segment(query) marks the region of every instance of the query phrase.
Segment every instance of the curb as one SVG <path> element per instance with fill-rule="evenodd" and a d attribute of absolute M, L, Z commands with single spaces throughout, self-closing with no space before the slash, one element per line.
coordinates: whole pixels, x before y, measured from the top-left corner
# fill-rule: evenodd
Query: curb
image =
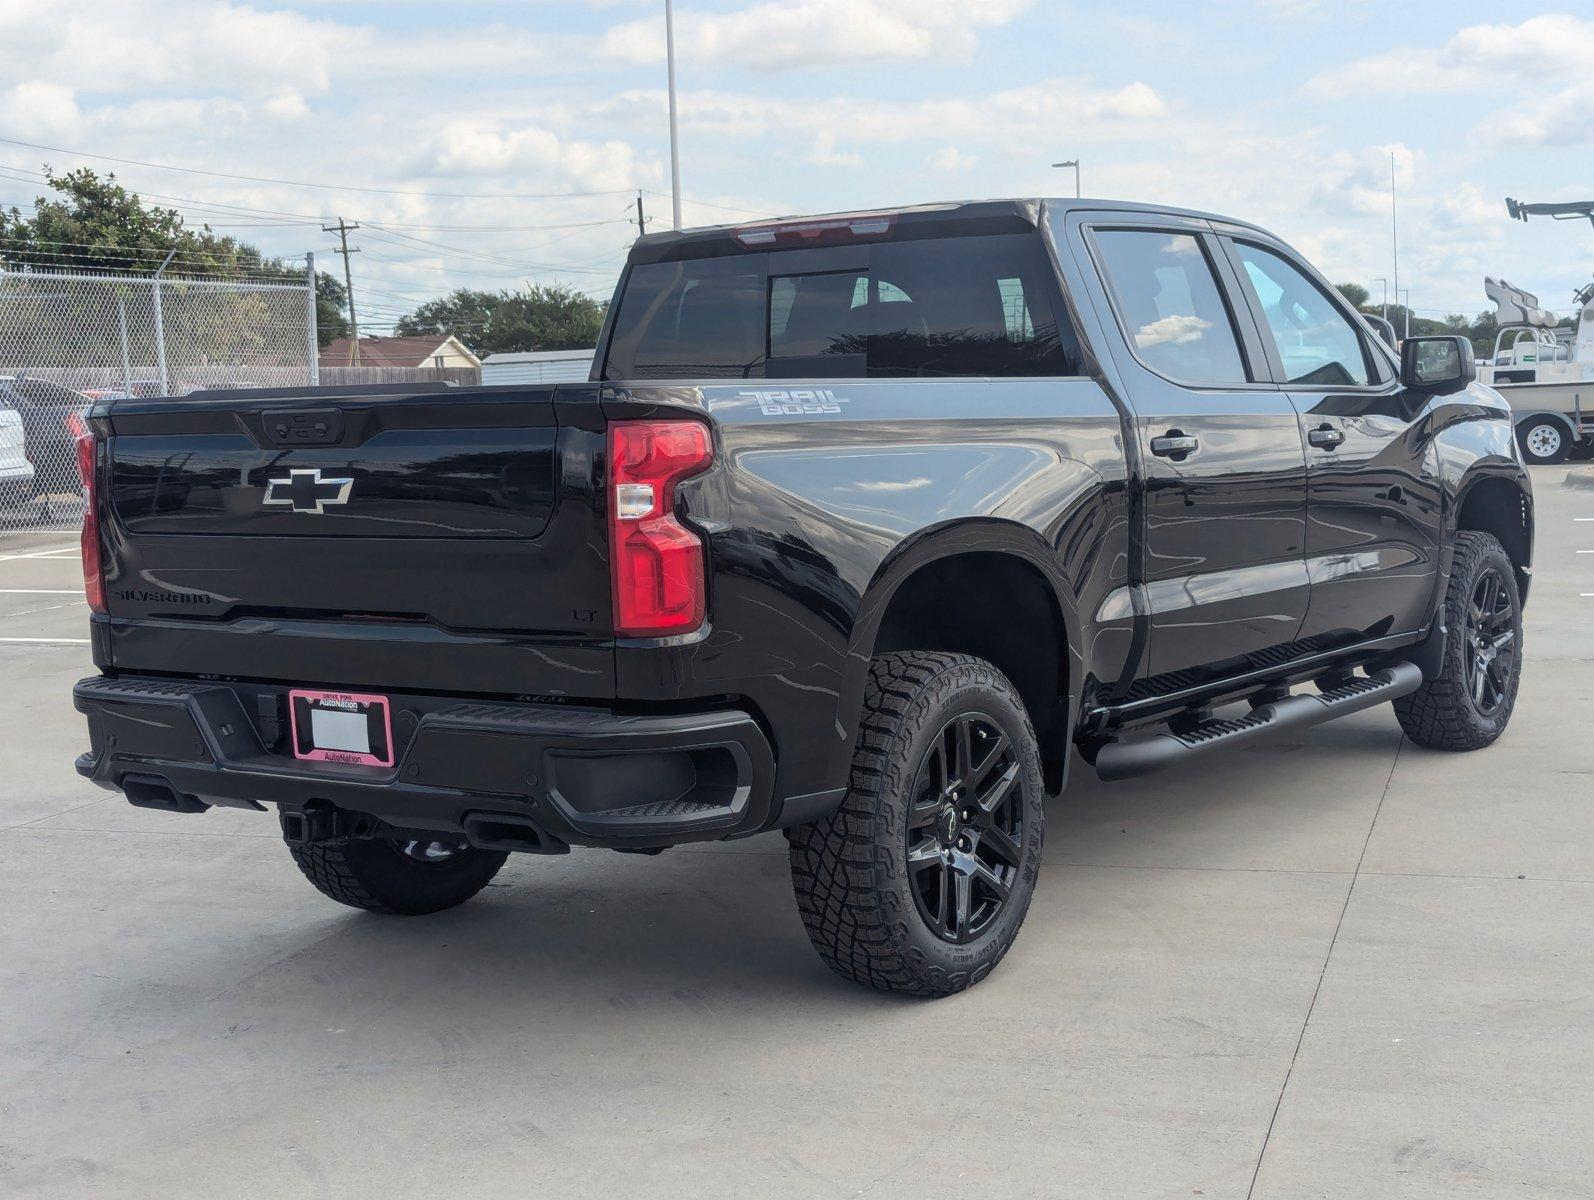
<path fill-rule="evenodd" d="M 1587 489 L 1594 489 L 1594 468 L 1587 467 L 1583 468 L 1575 468 L 1567 472 L 1564 482 L 1566 486 Z"/>

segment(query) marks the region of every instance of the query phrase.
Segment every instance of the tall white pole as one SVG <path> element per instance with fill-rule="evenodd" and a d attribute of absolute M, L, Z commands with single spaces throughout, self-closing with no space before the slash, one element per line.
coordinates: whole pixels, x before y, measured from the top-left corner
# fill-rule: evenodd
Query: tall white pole
<path fill-rule="evenodd" d="M 152 288 L 155 345 L 157 360 L 157 366 L 162 396 L 168 396 L 170 392 L 163 310 L 162 281 L 164 274 L 175 254 L 175 248 L 168 252 L 153 277 Z"/>
<path fill-rule="evenodd" d="M 682 225 L 676 82 L 672 0 L 665 0 L 670 146 L 672 186 L 673 229 L 680 230 Z"/>
<path fill-rule="evenodd" d="M 314 252 L 308 252 L 306 256 L 306 267 L 307 341 L 309 385 L 313 387 L 319 386 L 319 350 L 317 320 L 317 292 L 318 278 L 316 273 Z"/>
<path fill-rule="evenodd" d="M 1398 240 L 1396 194 L 1396 173 L 1395 154 L 1390 153 L 1391 201 L 1391 219 L 1393 292 L 1398 306 L 1401 290 L 1399 285 L 1398 266 Z M 1406 321 L 1409 336 L 1409 309 Z"/>

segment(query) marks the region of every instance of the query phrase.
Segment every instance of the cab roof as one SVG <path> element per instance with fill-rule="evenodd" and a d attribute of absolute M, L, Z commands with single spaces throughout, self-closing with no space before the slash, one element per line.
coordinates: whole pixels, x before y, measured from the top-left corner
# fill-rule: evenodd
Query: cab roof
<path fill-rule="evenodd" d="M 1202 211 L 1139 202 L 1085 198 L 1038 197 L 977 201 L 960 201 L 786 217 L 651 233 L 636 240 L 627 261 L 634 264 L 764 251 L 777 247 L 776 238 L 790 234 L 799 239 L 788 244 L 802 244 L 801 237 L 833 230 L 844 238 L 849 227 L 861 241 L 914 240 L 927 237 L 1026 232 L 1039 226 L 1043 208 L 1053 213 L 1076 211 L 1140 213 L 1181 216 L 1256 228 L 1248 223 Z"/>

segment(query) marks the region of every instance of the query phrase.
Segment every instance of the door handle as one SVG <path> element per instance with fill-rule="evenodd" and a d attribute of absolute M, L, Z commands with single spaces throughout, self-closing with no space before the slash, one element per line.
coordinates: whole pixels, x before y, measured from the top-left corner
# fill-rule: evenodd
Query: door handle
<path fill-rule="evenodd" d="M 1153 437 L 1150 441 L 1150 449 L 1154 455 L 1179 460 L 1199 449 L 1199 441 L 1196 437 L 1185 435 L 1175 428 L 1162 437 Z"/>
<path fill-rule="evenodd" d="M 1311 446 L 1330 451 L 1337 449 L 1345 440 L 1345 434 L 1340 430 L 1326 424 L 1308 432 L 1307 439 Z"/>

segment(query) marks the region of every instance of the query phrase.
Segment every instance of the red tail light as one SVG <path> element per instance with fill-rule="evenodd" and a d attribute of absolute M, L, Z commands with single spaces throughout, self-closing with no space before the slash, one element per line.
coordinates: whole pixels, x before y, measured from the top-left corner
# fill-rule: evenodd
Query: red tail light
<path fill-rule="evenodd" d="M 708 429 L 696 421 L 635 421 L 614 423 L 609 430 L 611 483 L 609 519 L 616 633 L 625 636 L 655 636 L 686 633 L 701 627 L 706 615 L 705 555 L 702 540 L 674 516 L 674 490 L 679 481 L 705 470 L 713 461 Z"/>
<path fill-rule="evenodd" d="M 84 487 L 84 507 L 81 537 L 81 552 L 86 600 L 92 611 L 102 613 L 106 612 L 100 546 L 95 462 L 96 458 L 96 440 L 92 432 L 85 430 L 76 439 L 77 464 Z"/>

